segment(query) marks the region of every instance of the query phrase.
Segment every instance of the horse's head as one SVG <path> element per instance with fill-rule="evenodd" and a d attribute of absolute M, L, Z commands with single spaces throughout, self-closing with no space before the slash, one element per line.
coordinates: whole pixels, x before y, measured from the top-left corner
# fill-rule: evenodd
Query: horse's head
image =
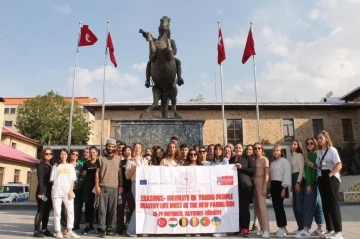
<path fill-rule="evenodd" d="M 162 34 L 160 33 L 166 32 L 166 33 L 170 32 L 170 23 L 171 19 L 169 17 L 165 16 L 160 19 L 159 34 Z"/>

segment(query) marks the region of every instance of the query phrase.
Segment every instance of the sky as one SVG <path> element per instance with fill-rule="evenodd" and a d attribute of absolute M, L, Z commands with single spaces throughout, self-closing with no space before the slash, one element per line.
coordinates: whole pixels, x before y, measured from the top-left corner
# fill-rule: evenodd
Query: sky
<path fill-rule="evenodd" d="M 79 0 L 75 1 L 51 0 L 21 1 L 2 0 L 0 9 L 0 97 L 32 97 L 53 90 L 64 96 L 71 96 L 78 35 L 79 21 L 87 25 L 99 39 L 95 45 L 79 48 L 75 96 L 94 97 L 101 102 L 104 70 L 107 21 L 110 20 L 110 30 L 113 40 L 118 67 L 114 68 L 110 63 L 106 70 L 106 102 L 128 102 L 151 101 L 152 97 L 151 89 L 144 88 L 146 62 L 148 61 L 148 44 L 138 32 L 139 27 L 157 36 L 160 17 L 170 16 L 172 37 L 176 42 L 178 52 L 176 57 L 181 60 L 185 85 L 179 87 L 178 100 L 183 103 L 202 94 L 206 102 L 221 101 L 219 64 L 217 66 L 218 19 L 221 25 L 227 59 L 222 63 L 223 75 L 223 93 L 225 102 L 255 102 L 253 64 L 251 58 L 244 66 L 241 61 L 247 35 L 252 20 L 256 54 L 255 58 L 259 101 L 265 102 L 296 101 L 317 102 L 331 90 L 334 96 L 342 96 L 360 85 L 359 79 L 360 73 L 360 27 L 360 0 L 245 1 L 235 0 L 218 1 L 212 0 L 134 0 L 130 1 L 110 0 Z"/>

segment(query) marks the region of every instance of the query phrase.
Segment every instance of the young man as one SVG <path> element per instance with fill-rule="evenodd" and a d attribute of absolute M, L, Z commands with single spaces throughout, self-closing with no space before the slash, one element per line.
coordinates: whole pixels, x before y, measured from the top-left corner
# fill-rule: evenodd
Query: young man
<path fill-rule="evenodd" d="M 120 157 L 120 158 L 122 161 L 124 157 L 122 151 L 122 150 L 126 145 L 127 144 L 119 140 L 117 140 L 116 142 L 117 148 L 116 146 L 116 151 L 115 155 L 121 156 Z"/>
<path fill-rule="evenodd" d="M 180 164 L 183 165 L 185 164 L 187 156 L 189 152 L 189 146 L 186 144 L 181 144 L 180 147 Z"/>
<path fill-rule="evenodd" d="M 172 136 L 170 140 L 170 143 L 175 143 L 173 144 L 178 145 L 178 141 L 179 141 L 178 137 L 174 136 Z"/>
<path fill-rule="evenodd" d="M 123 181 L 122 172 L 120 168 L 120 157 L 114 154 L 116 147 L 116 141 L 113 139 L 109 139 L 106 144 L 106 156 L 99 156 L 99 167 L 96 172 L 95 181 L 95 191 L 99 198 L 98 217 L 98 227 L 100 231 L 100 237 L 105 237 L 105 235 L 114 235 L 114 228 L 116 223 L 117 215 L 117 201 L 118 195 L 123 193 Z"/>

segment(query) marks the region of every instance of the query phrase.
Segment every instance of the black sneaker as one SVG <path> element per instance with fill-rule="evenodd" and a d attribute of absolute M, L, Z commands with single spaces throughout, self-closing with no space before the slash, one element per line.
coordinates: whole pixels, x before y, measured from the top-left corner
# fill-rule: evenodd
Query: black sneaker
<path fill-rule="evenodd" d="M 35 231 L 33 235 L 33 237 L 39 238 L 43 238 L 46 237 L 43 233 L 42 231 Z"/>
<path fill-rule="evenodd" d="M 84 235 L 88 234 L 91 230 L 91 228 L 85 227 L 83 231 L 82 232 L 83 236 Z"/>
<path fill-rule="evenodd" d="M 50 231 L 46 229 L 47 230 L 43 230 L 42 233 L 47 237 L 54 237 L 54 236 Z"/>
<path fill-rule="evenodd" d="M 101 238 L 105 238 L 106 236 L 106 232 L 103 230 L 101 230 L 99 234 L 100 239 Z"/>

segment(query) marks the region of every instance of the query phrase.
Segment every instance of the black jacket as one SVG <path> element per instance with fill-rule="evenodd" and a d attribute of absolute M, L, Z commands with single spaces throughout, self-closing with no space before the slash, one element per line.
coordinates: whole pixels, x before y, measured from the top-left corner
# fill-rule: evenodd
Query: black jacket
<path fill-rule="evenodd" d="M 50 181 L 50 176 L 52 168 L 50 165 L 43 162 L 42 162 L 38 165 L 37 172 L 38 184 L 36 192 L 36 195 L 44 195 L 49 198 L 51 198 L 51 194 L 52 184 Z"/>
<path fill-rule="evenodd" d="M 239 163 L 243 166 L 242 167 L 241 169 L 237 169 L 238 177 L 238 187 L 241 188 L 246 187 L 250 187 L 254 185 L 253 183 L 253 179 L 255 171 L 255 160 L 252 160 L 250 157 L 246 156 L 242 156 L 238 159 L 236 161 L 236 156 L 233 156 L 230 161 L 235 164 L 238 163 Z"/>

